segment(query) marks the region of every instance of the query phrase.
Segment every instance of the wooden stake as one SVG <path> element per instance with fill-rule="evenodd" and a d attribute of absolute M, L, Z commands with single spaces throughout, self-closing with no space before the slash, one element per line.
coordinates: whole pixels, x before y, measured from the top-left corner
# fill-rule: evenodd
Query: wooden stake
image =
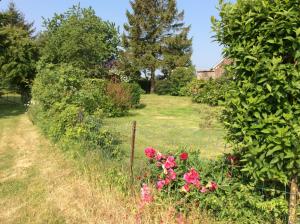
<path fill-rule="evenodd" d="M 134 181 L 133 168 L 134 158 L 135 144 L 136 128 L 136 121 L 133 121 L 132 126 L 132 130 L 131 147 L 131 151 L 130 164 L 130 168 L 131 182 L 131 186 L 133 186 Z"/>
<path fill-rule="evenodd" d="M 289 217 L 288 224 L 297 224 L 297 203 L 298 189 L 297 180 L 297 176 L 296 176 L 292 178 L 290 185 L 290 190 L 289 207 Z"/>

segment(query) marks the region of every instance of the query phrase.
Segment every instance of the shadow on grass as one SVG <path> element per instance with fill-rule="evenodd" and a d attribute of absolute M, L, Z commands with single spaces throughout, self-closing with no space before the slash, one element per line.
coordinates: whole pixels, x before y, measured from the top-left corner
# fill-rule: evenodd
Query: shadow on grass
<path fill-rule="evenodd" d="M 134 108 L 136 109 L 142 109 L 146 107 L 146 104 L 142 104 L 144 103 L 140 104 L 139 105 Z"/>
<path fill-rule="evenodd" d="M 24 105 L 21 104 L 20 97 L 14 96 L 15 97 L 4 98 L 0 98 L 0 119 L 3 118 L 20 115 L 21 114 L 25 113 L 25 109 Z"/>

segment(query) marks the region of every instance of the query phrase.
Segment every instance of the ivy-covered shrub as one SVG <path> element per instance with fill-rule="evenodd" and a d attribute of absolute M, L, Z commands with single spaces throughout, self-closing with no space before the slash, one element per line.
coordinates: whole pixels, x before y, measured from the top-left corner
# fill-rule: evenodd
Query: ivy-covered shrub
<path fill-rule="evenodd" d="M 240 170 L 238 169 L 240 161 L 235 155 L 227 155 L 214 161 L 201 159 L 198 152 L 182 152 L 163 154 L 150 147 L 145 150 L 145 154 L 148 160 L 145 170 L 144 178 L 142 178 L 142 201 L 147 204 L 153 202 L 155 198 L 159 203 L 162 202 L 167 198 L 173 200 L 176 207 L 179 211 L 188 213 L 188 205 L 193 205 L 212 214 L 218 219 L 228 221 L 231 223 L 252 224 L 269 223 L 283 223 L 288 214 L 288 205 L 284 194 L 279 191 L 285 189 L 278 187 L 278 191 L 274 190 L 264 189 L 262 185 L 256 185 L 250 184 L 249 179 L 242 176 Z"/>
<path fill-rule="evenodd" d="M 236 153 L 240 155 L 244 172 L 255 180 L 276 181 L 287 184 L 293 179 L 294 183 L 300 176 L 300 153 L 299 140 L 300 120 L 298 114 L 300 114 L 300 50 L 300 19 L 299 1 L 289 0 L 285 1 L 253 0 L 242 0 L 235 3 L 221 2 L 220 9 L 220 20 L 213 19 L 217 41 L 224 46 L 224 54 L 234 62 L 226 71 L 234 77 L 235 88 L 228 92 L 225 108 L 224 120 L 225 126 L 228 131 L 227 139 L 232 145 Z"/>
<path fill-rule="evenodd" d="M 170 75 L 170 77 L 166 77 L 168 78 L 162 80 L 158 80 L 156 84 L 156 93 L 160 95 L 171 95 L 176 96 L 180 95 L 180 90 L 184 87 L 194 78 L 195 78 L 195 68 L 193 67 L 179 67 L 175 69 L 174 69 Z"/>
<path fill-rule="evenodd" d="M 208 81 L 200 80 L 194 80 L 186 85 L 185 87 L 181 89 L 180 93 L 183 95 L 184 94 L 188 95 L 192 97 L 193 102 L 200 103 L 204 103 L 213 106 L 219 105 L 220 103 L 224 102 L 226 93 L 231 90 L 232 87 L 230 79 L 226 76 L 222 76 L 221 78 L 215 79 L 209 79 Z"/>

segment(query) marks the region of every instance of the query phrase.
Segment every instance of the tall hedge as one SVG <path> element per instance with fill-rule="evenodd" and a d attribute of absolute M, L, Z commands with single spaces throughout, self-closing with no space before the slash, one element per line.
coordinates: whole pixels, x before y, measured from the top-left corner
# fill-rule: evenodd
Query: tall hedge
<path fill-rule="evenodd" d="M 286 184 L 293 178 L 299 178 L 300 172 L 300 74 L 300 0 L 237 0 L 236 3 L 230 3 L 220 2 L 220 20 L 212 18 L 214 31 L 216 32 L 216 40 L 224 46 L 224 53 L 226 57 L 232 59 L 234 63 L 228 68 L 228 73 L 232 75 L 235 81 L 235 87 L 228 93 L 224 117 L 225 125 L 228 131 L 228 140 L 233 146 L 236 153 L 240 155 L 243 169 L 250 176 L 257 180 L 272 181 L 278 181 Z"/>

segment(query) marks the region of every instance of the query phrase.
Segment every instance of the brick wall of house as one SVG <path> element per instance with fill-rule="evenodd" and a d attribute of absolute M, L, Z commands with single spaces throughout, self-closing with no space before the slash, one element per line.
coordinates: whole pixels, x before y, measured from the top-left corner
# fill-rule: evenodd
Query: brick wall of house
<path fill-rule="evenodd" d="M 224 73 L 225 72 L 224 67 L 225 65 L 229 65 L 231 62 L 231 60 L 225 58 L 219 63 L 211 70 L 201 70 L 197 71 L 197 79 L 200 79 L 207 80 L 211 78 L 216 79 L 216 78 L 220 78 Z"/>

